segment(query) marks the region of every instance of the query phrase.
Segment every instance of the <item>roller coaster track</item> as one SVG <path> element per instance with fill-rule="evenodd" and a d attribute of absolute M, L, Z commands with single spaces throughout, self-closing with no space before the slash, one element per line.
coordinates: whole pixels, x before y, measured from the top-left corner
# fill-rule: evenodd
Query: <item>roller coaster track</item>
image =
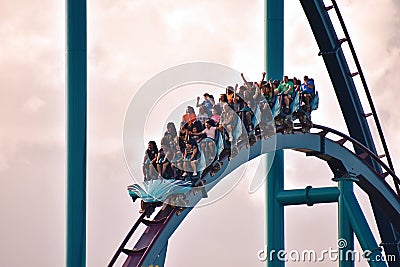
<path fill-rule="evenodd" d="M 324 2 L 320 0 L 299 0 L 302 6 L 310 25 L 320 50 L 319 55 L 322 56 L 326 66 L 336 93 L 350 136 L 357 140 L 368 148 L 368 149 L 376 154 L 376 149 L 368 124 L 365 113 L 361 104 L 353 78 L 355 74 L 359 74 L 368 100 L 385 153 L 390 168 L 393 172 L 393 166 L 386 142 L 383 133 L 370 93 L 353 45 L 337 4 L 335 0 L 332 0 L 332 6 L 325 6 Z M 393 231 L 393 225 L 382 213 L 373 199 L 371 199 L 371 204 L 381 237 L 384 243 L 388 243 L 395 244 L 399 242 L 399 232 Z M 345 42 L 347 42 L 359 72 L 351 73 L 341 46 Z M 336 12 L 341 26 L 346 38 L 338 38 L 334 27 L 328 13 L 333 8 Z M 385 251 L 387 255 L 392 254 L 400 257 L 400 247 L 396 246 L 386 246 Z M 377 172 L 382 172 L 381 167 L 373 161 L 369 161 Z M 400 186 L 395 183 L 397 192 Z"/>
<path fill-rule="evenodd" d="M 276 149 L 290 149 L 305 153 L 309 156 L 314 156 L 327 162 L 335 177 L 344 177 L 351 172 L 358 178 L 356 184 L 374 200 L 387 218 L 392 222 L 396 230 L 400 233 L 400 193 L 385 180 L 390 176 L 396 184 L 400 186 L 400 180 L 392 170 L 375 154 L 355 139 L 337 131 L 323 126 L 314 125 L 313 130 L 319 131 L 315 133 L 304 134 L 299 131 L 292 134 L 277 134 Z M 116 253 L 109 266 L 113 265 L 121 252 L 128 256 L 123 267 L 131 267 L 156 265 L 159 258 L 163 258 L 161 254 L 166 252 L 167 241 L 187 215 L 193 208 L 185 208 L 182 212 L 179 208 L 164 204 L 152 221 L 146 220 L 142 214 Z M 223 165 L 230 170 L 221 169 L 213 178 L 209 173 L 205 172 L 204 177 L 210 186 L 206 188 L 209 190 L 215 185 L 214 181 L 219 181 L 232 170 L 247 162 L 249 158 L 252 159 L 262 154 L 273 152 L 272 146 L 268 145 L 269 140 L 259 140 L 249 148 L 243 146 L 239 154 L 228 162 L 228 155 L 222 158 Z M 137 242 L 133 249 L 125 249 L 125 245 L 139 224 L 143 224 L 147 227 L 143 234 Z M 387 171 L 383 174 L 378 172 L 369 164 L 370 159 Z M 356 153 L 343 145 L 347 142 L 362 152 Z M 337 136 L 337 140 L 327 139 L 327 134 Z M 200 195 L 196 201 L 201 200 Z M 262 145 L 262 141 L 268 143 Z"/>
<path fill-rule="evenodd" d="M 350 136 L 326 127 L 314 125 L 312 133 L 276 134 L 277 142 L 276 149 L 291 149 L 305 153 L 310 156 L 314 156 L 327 162 L 336 178 L 345 177 L 352 173 L 357 178 L 355 182 L 369 197 L 379 231 L 382 245 L 387 255 L 395 255 L 396 259 L 400 259 L 399 235 L 400 231 L 400 180 L 395 174 L 392 162 L 379 120 L 362 70 L 336 1 L 332 0 L 332 6 L 326 6 L 322 0 L 299 0 L 304 10 L 320 50 L 319 54 L 324 60 L 341 108 Z M 188 208 L 182 209 L 164 204 L 153 220 L 146 220 L 142 214 L 117 251 L 108 267 L 113 266 L 120 253 L 125 253 L 127 257 L 123 266 L 132 267 L 157 265 L 164 266 L 165 256 L 169 238 L 192 209 Z M 211 189 L 224 176 L 249 160 L 244 154 L 250 155 L 250 159 L 272 151 L 265 150 L 266 146 L 261 143 L 267 141 L 259 140 L 249 148 L 243 147 L 238 155 L 229 161 L 227 155 L 221 159 L 224 167 L 213 177 L 205 171 L 204 177 L 207 181 L 207 190 Z M 384 163 L 377 154 L 374 142 L 353 78 L 356 74 L 360 76 L 389 166 Z M 341 46 L 346 41 L 348 44 L 357 68 L 357 72 L 351 73 Z M 145 224 L 147 228 L 131 250 L 124 247 L 140 224 Z M 335 10 L 344 33 L 346 37 L 339 39 L 328 13 L 331 8 Z M 340 139 L 335 140 L 328 138 L 327 135 L 334 135 Z M 390 267 L 398 266 L 396 262 L 388 263 Z M 354 149 L 346 148 L 346 143 L 351 144 Z M 393 187 L 387 180 L 389 176 L 392 180 Z M 195 201 L 201 201 L 199 195 Z"/>

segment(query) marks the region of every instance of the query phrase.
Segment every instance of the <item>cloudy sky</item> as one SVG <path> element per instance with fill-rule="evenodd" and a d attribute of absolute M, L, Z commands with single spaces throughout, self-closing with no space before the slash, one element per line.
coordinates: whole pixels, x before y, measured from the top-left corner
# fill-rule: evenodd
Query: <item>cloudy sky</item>
<path fill-rule="evenodd" d="M 124 160 L 122 137 L 125 112 L 133 96 L 143 83 L 162 70 L 181 63 L 196 61 L 209 61 L 226 65 L 246 74 L 252 80 L 258 80 L 264 65 L 263 42 L 264 1 L 189 1 L 100 0 L 88 2 L 88 200 L 87 267 L 105 266 L 131 226 L 138 216 L 138 203 L 132 204 L 125 187 L 132 182 Z M 0 266 L 15 267 L 25 266 L 28 259 L 31 266 L 51 267 L 64 265 L 65 257 L 65 2 L 57 0 L 8 1 L 0 0 L 0 63 L 0 175 L 1 179 L 0 194 Z M 264 247 L 264 214 L 263 189 L 252 195 L 247 193 L 252 172 L 248 170 L 244 179 L 232 193 L 213 205 L 197 209 L 189 215 L 170 241 L 167 266 L 263 266 L 257 259 L 257 251 Z M 375 102 L 395 167 L 399 168 L 400 142 L 398 138 L 400 110 L 394 100 L 400 83 L 400 3 L 396 0 L 383 0 L 378 2 L 371 0 L 342 0 L 340 6 Z M 314 122 L 347 132 L 330 82 L 304 13 L 297 1 L 287 1 L 285 9 L 285 74 L 298 77 L 307 74 L 315 79 L 320 95 L 320 108 L 313 116 Z M 288 249 L 325 249 L 337 246 L 336 204 L 312 207 L 291 207 L 286 209 L 286 240 Z M 332 185 L 330 172 L 325 163 L 294 152 L 286 152 L 286 188 L 299 188 Z M 309 266 L 336 266 L 336 263 L 326 262 Z M 363 203 L 365 214 L 370 214 L 370 207 Z M 365 99 L 362 88 L 358 86 L 360 97 Z M 304 266 L 300 263 L 288 263 L 288 266 Z M 360 202 L 364 203 L 365 196 L 359 193 Z M 364 101 L 365 112 L 370 110 Z M 349 60 L 351 68 L 355 69 L 354 64 Z M 369 220 L 374 231 L 373 220 Z"/>

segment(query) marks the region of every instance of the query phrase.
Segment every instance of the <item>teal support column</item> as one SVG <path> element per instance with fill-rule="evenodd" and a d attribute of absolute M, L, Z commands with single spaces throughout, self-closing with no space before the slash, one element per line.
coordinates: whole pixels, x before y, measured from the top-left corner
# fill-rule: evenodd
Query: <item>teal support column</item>
<path fill-rule="evenodd" d="M 352 251 L 354 251 L 354 236 L 353 231 L 346 207 L 345 196 L 350 193 L 351 195 L 353 192 L 353 179 L 345 177 L 347 178 L 339 178 L 339 187 L 340 193 L 338 209 L 338 238 L 339 260 L 339 267 L 354 267 L 354 260 L 346 259 L 346 255 Z"/>
<path fill-rule="evenodd" d="M 278 251 L 284 249 L 284 207 L 279 202 L 276 197 L 279 192 L 283 191 L 284 187 L 284 154 L 282 150 L 276 152 L 269 172 L 267 176 L 266 191 L 267 236 L 268 256 L 272 250 Z M 265 53 L 266 57 L 265 64 L 265 68 L 267 75 L 267 79 L 271 78 L 276 79 L 281 79 L 283 75 L 284 48 L 283 41 L 284 24 L 283 20 L 284 16 L 284 7 L 283 0 L 266 0 L 265 12 L 266 48 Z M 267 262 L 269 267 L 277 267 L 284 266 L 285 262 L 278 259 L 274 253 L 275 257 L 269 257 Z M 270 156 L 267 156 L 267 160 L 272 160 Z"/>
<path fill-rule="evenodd" d="M 86 19 L 86 0 L 67 0 L 66 5 L 66 94 L 67 101 L 66 106 L 66 149 L 67 153 L 66 172 L 67 179 L 66 186 L 67 217 L 66 228 L 66 267 L 82 267 L 86 265 L 86 140 L 87 96 L 87 64 Z"/>
<path fill-rule="evenodd" d="M 378 245 L 374 237 L 362 211 L 355 196 L 353 192 L 346 192 L 344 198 L 344 203 L 348 218 L 351 224 L 355 234 L 360 244 L 362 249 L 365 254 L 364 256 L 369 259 L 369 263 L 371 267 L 387 267 L 386 262 L 382 260 L 382 249 Z M 353 256 L 355 257 L 362 256 L 357 254 Z M 358 260 L 357 258 L 354 259 Z"/>
<path fill-rule="evenodd" d="M 265 63 L 266 67 L 267 79 L 271 78 L 274 79 L 282 79 L 283 75 L 284 67 L 284 0 L 266 0 L 266 17 L 265 21 L 266 23 L 265 27 L 266 33 L 265 38 L 266 42 L 265 56 L 266 54 L 266 61 Z"/>
<path fill-rule="evenodd" d="M 283 150 L 278 151 L 273 159 L 272 166 L 267 177 L 266 194 L 267 222 L 267 236 L 268 260 L 267 262 L 269 267 L 281 267 L 285 265 L 285 261 L 279 260 L 283 257 L 278 252 L 284 250 L 284 206 L 278 201 L 277 196 L 284 188 L 284 180 L 283 171 L 284 165 Z M 267 160 L 271 160 L 271 157 L 267 157 Z"/>

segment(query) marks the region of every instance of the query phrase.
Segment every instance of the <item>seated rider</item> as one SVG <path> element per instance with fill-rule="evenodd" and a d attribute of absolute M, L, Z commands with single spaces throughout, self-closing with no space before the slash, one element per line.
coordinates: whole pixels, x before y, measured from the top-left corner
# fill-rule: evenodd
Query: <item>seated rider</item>
<path fill-rule="evenodd" d="M 226 88 L 226 92 L 225 94 L 227 98 L 227 103 L 232 106 L 233 104 L 233 98 L 234 100 L 236 90 L 231 86 L 229 86 Z"/>
<path fill-rule="evenodd" d="M 221 110 L 224 108 L 222 108 L 225 103 L 228 103 L 228 99 L 226 95 L 227 94 L 220 94 L 218 101 L 219 102 L 215 104 L 214 107 L 214 109 L 217 105 Z"/>
<path fill-rule="evenodd" d="M 197 120 L 193 121 L 195 122 L 191 122 L 187 123 L 187 128 L 189 132 L 193 131 L 194 126 L 196 128 L 197 128 L 198 133 L 199 132 L 203 130 L 204 128 L 204 127 L 201 121 Z"/>
<path fill-rule="evenodd" d="M 208 113 L 207 111 L 206 113 L 206 109 L 205 107 L 200 105 L 199 109 L 197 110 L 199 111 L 197 115 L 197 120 L 199 120 L 202 124 L 211 117 Z"/>
<path fill-rule="evenodd" d="M 305 83 L 301 84 L 300 89 L 302 96 L 302 98 L 307 107 L 307 112 L 310 112 L 310 105 L 311 101 L 315 94 L 315 87 L 314 80 L 309 78 L 308 76 L 304 76 L 304 82 Z"/>
<path fill-rule="evenodd" d="M 223 106 L 223 111 L 221 115 L 220 123 L 224 128 L 227 132 L 229 137 L 229 141 L 232 142 L 234 139 L 233 132 L 237 125 L 237 120 L 236 116 L 237 116 L 235 112 L 231 109 L 227 103 Z"/>
<path fill-rule="evenodd" d="M 145 152 L 142 169 L 144 177 L 144 181 L 148 181 L 152 179 L 153 175 L 154 177 L 157 166 L 156 160 L 157 162 L 158 149 L 155 141 L 149 141 L 147 150 Z"/>
<path fill-rule="evenodd" d="M 200 132 L 199 134 L 197 127 L 194 126 L 189 133 L 189 140 L 195 140 L 198 144 L 203 138 L 203 134 Z"/>
<path fill-rule="evenodd" d="M 215 124 L 219 124 L 221 111 L 220 110 L 218 107 L 219 106 L 216 106 L 212 108 L 212 115 L 211 119 L 213 120 Z"/>
<path fill-rule="evenodd" d="M 272 81 L 270 82 L 269 82 L 262 86 L 266 87 L 265 88 L 265 94 L 263 94 L 264 97 L 267 102 L 271 110 L 274 106 L 276 101 L 276 96 L 273 89 L 272 88 L 271 83 L 272 85 Z"/>
<path fill-rule="evenodd" d="M 272 118 L 271 119 L 272 112 L 276 102 L 277 97 L 276 96 L 273 89 L 272 90 L 271 84 L 273 84 L 272 80 L 268 81 L 270 82 L 262 83 L 261 90 L 263 96 L 263 100 L 259 102 L 259 108 L 261 113 L 260 120 L 261 124 L 264 124 L 269 122 Z"/>
<path fill-rule="evenodd" d="M 170 160 L 174 159 L 173 151 L 170 146 L 170 144 L 168 138 L 164 137 L 161 141 L 161 147 L 159 151 L 158 152 L 157 159 L 157 163 L 158 179 L 162 179 L 164 176 L 168 167 L 171 165 Z"/>
<path fill-rule="evenodd" d="M 189 133 L 187 124 L 185 122 L 181 122 L 181 127 L 179 131 L 178 144 L 181 152 L 184 153 L 184 151 L 186 147 L 186 143 L 188 139 L 188 133 Z"/>
<path fill-rule="evenodd" d="M 244 101 L 240 96 L 236 94 L 236 96 L 233 100 L 232 109 L 236 112 L 240 111 L 243 107 L 244 105 Z"/>
<path fill-rule="evenodd" d="M 181 151 L 179 146 L 178 146 L 174 149 L 174 157 L 171 161 L 171 166 L 173 171 L 173 175 L 172 178 L 178 178 L 178 171 L 180 174 L 183 169 L 183 154 Z"/>
<path fill-rule="evenodd" d="M 245 126 L 247 131 L 250 132 L 252 131 L 254 127 L 252 123 L 252 118 L 253 120 L 254 115 L 253 111 L 249 108 L 247 102 L 243 102 L 244 106 L 238 113 L 238 114 L 240 117 Z"/>
<path fill-rule="evenodd" d="M 214 121 L 210 119 L 211 120 L 206 121 L 205 126 L 206 126 L 204 130 L 202 132 L 198 133 L 190 133 L 193 135 L 198 135 L 196 136 L 204 135 L 206 136 L 205 143 L 202 143 L 200 147 L 201 151 L 206 151 L 206 144 L 209 149 L 209 152 L 206 158 L 211 160 L 212 161 L 214 160 L 216 151 L 215 150 L 215 144 L 218 127 L 215 127 L 215 125 Z"/>
<path fill-rule="evenodd" d="M 194 108 L 191 106 L 187 106 L 186 111 L 186 113 L 182 116 L 182 120 L 180 120 L 186 123 L 192 123 L 197 120 L 197 119 Z"/>
<path fill-rule="evenodd" d="M 211 95 L 210 95 L 207 93 L 203 94 L 204 100 L 202 103 L 198 103 L 200 102 L 200 97 L 197 97 L 196 107 L 201 108 L 199 107 L 204 107 L 205 112 L 209 115 L 207 116 L 211 116 L 211 108 L 213 107 L 214 103 L 213 99 L 211 99 Z"/>
<path fill-rule="evenodd" d="M 252 110 L 255 111 L 256 109 L 257 99 L 259 94 L 257 92 L 257 88 L 256 84 L 258 83 L 249 82 L 246 80 L 243 73 L 241 73 L 242 80 L 244 81 L 245 86 L 246 90 L 243 91 L 243 95 L 242 96 L 244 101 L 247 102 L 248 107 Z M 263 78 L 264 80 L 265 75 L 263 74 L 264 75 Z"/>
<path fill-rule="evenodd" d="M 200 158 L 200 152 L 197 145 L 197 142 L 189 139 L 186 144 L 186 148 L 183 156 L 184 160 L 184 168 L 185 172 L 182 175 L 182 177 L 186 177 L 188 175 L 187 172 L 191 170 L 193 170 L 193 176 L 197 176 L 197 164 Z"/>
<path fill-rule="evenodd" d="M 166 127 L 166 132 L 164 133 L 164 137 L 166 137 L 168 139 L 171 146 L 172 147 L 176 146 L 178 144 L 178 140 L 177 131 L 174 123 L 169 121 Z"/>
<path fill-rule="evenodd" d="M 285 114 L 289 114 L 290 112 L 290 103 L 292 99 L 292 95 L 294 92 L 294 85 L 292 81 L 289 81 L 288 76 L 284 76 L 282 81 L 274 93 L 282 95 L 282 99 L 281 99 L 283 103 L 283 111 Z"/>

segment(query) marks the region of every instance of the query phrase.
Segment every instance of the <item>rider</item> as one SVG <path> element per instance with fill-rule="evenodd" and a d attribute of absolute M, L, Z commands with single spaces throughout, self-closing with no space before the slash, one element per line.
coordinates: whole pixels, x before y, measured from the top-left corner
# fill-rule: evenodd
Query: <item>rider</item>
<path fill-rule="evenodd" d="M 161 141 L 161 147 L 159 151 L 158 152 L 157 159 L 157 163 L 158 179 L 163 179 L 168 167 L 171 165 L 170 160 L 174 159 L 174 153 L 172 149 L 171 148 L 170 143 L 167 137 L 163 137 Z M 176 175 L 177 174 L 173 175 L 176 176 Z"/>
<path fill-rule="evenodd" d="M 223 111 L 221 115 L 220 122 L 221 125 L 225 128 L 227 132 L 229 137 L 229 141 L 232 142 L 235 140 L 233 133 L 235 128 L 236 128 L 237 122 L 237 116 L 235 112 L 231 109 L 227 103 L 225 103 L 223 107 Z"/>
<path fill-rule="evenodd" d="M 157 168 L 157 162 L 156 164 L 157 159 L 158 151 L 157 145 L 155 141 L 149 141 L 147 150 L 145 152 L 142 169 L 144 177 L 144 181 L 146 181 L 151 180 L 154 175 Z"/>
<path fill-rule="evenodd" d="M 205 126 L 205 128 L 202 132 L 198 133 L 190 133 L 193 135 L 198 135 L 196 136 L 202 135 L 206 135 L 206 139 L 204 139 L 205 141 L 201 146 L 201 151 L 206 151 L 206 143 L 209 149 L 209 153 L 206 158 L 207 160 L 209 159 L 214 160 L 216 151 L 215 150 L 215 143 L 217 134 L 218 127 L 216 127 L 214 121 L 210 119 L 211 120 L 206 121 Z M 219 128 L 222 129 L 222 126 Z"/>
<path fill-rule="evenodd" d="M 193 140 L 189 139 L 186 144 L 186 148 L 183 156 L 184 160 L 184 168 L 185 172 L 182 175 L 182 177 L 186 177 L 188 171 L 193 170 L 193 176 L 197 176 L 197 164 L 200 158 L 200 152 L 197 145 L 197 142 Z"/>
<path fill-rule="evenodd" d="M 203 93 L 204 101 L 202 103 L 198 103 L 200 102 L 200 97 L 197 97 L 197 100 L 196 107 L 200 108 L 202 105 L 205 109 L 205 110 L 210 117 L 211 115 L 211 108 L 213 107 L 214 103 L 214 101 L 210 98 L 210 94 L 206 93 L 204 95 Z"/>
<path fill-rule="evenodd" d="M 283 99 L 284 107 L 283 106 L 283 111 L 285 114 L 289 114 L 290 112 L 290 102 L 292 98 L 292 95 L 294 91 L 294 85 L 292 81 L 289 81 L 288 76 L 284 76 L 282 81 L 276 90 L 275 93 L 281 94 Z"/>
<path fill-rule="evenodd" d="M 300 87 L 301 92 L 304 101 L 307 106 L 307 112 L 309 112 L 311 111 L 310 107 L 310 103 L 315 94 L 315 86 L 314 81 L 313 79 L 309 79 L 308 75 L 304 76 L 304 82 Z"/>
<path fill-rule="evenodd" d="M 194 108 L 191 106 L 187 106 L 186 111 L 186 113 L 182 116 L 182 120 L 180 120 L 186 123 L 192 123 L 196 121 L 197 120 L 197 116 L 196 116 Z"/>

